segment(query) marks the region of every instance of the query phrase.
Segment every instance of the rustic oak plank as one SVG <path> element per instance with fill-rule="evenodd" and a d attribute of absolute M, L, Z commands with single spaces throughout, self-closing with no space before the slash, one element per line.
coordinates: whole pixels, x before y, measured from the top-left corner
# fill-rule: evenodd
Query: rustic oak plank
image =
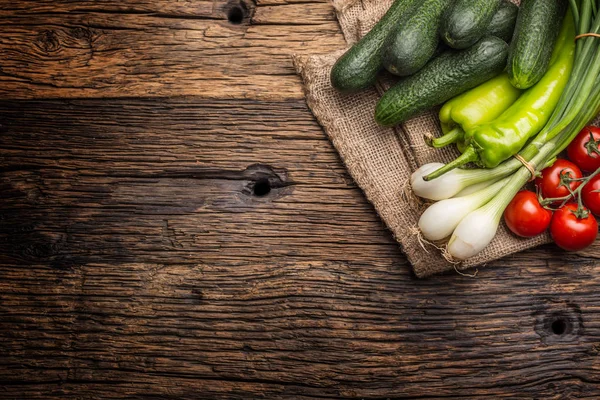
<path fill-rule="evenodd" d="M 499 398 L 600 398 L 599 245 L 579 254 L 565 254 L 550 245 L 515 255 L 480 269 L 477 279 L 451 274 L 420 282 L 414 278 L 404 256 L 348 174 L 303 101 L 299 79 L 293 73 L 289 54 L 332 51 L 344 45 L 329 1 L 261 0 L 254 2 L 141 0 L 90 2 L 57 1 L 3 2 L 0 8 L 0 92 L 5 100 L 0 102 L 0 399 L 130 399 Z"/>
<path fill-rule="evenodd" d="M 100 2 L 75 2 L 68 0 L 54 0 L 52 1 L 8 2 L 4 2 L 0 15 L 23 15 L 57 13 L 87 13 L 98 12 L 102 13 L 143 14 L 165 14 L 187 16 L 210 15 L 217 10 L 222 9 L 225 2 L 210 0 L 180 0 L 176 1 L 164 0 L 129 0 L 125 2 L 117 0 L 104 0 Z M 328 5 L 330 1 L 326 0 L 258 0 L 249 4 L 255 4 L 259 6 L 304 4 L 310 7 L 317 4 Z"/>
<path fill-rule="evenodd" d="M 196 98 L 164 99 L 13 101 L 0 101 L 0 203 L 0 398 L 164 398 L 413 398 L 472 397 L 593 398 L 600 395 L 600 297 L 597 290 L 600 268 L 597 246 L 585 255 L 565 254 L 549 246 L 516 255 L 479 270 L 478 280 L 451 274 L 424 281 L 415 280 L 403 255 L 350 178 L 303 102 L 209 101 Z M 257 185 L 267 183 L 272 190 L 261 196 L 254 194 Z M 564 333 L 553 333 L 563 323 Z"/>
<path fill-rule="evenodd" d="M 54 0 L 52 1 L 10 2 L 4 2 L 0 15 L 3 16 L 46 15 L 51 14 L 72 14 L 76 13 L 85 14 L 93 13 L 132 14 L 158 14 L 178 16 L 211 16 L 216 8 L 223 5 L 223 3 L 210 0 L 180 0 L 176 1 L 162 0 L 151 1 L 147 0 L 132 0 L 125 2 L 114 0 L 105 0 L 101 2 L 75 2 L 67 0 Z"/>
<path fill-rule="evenodd" d="M 283 4 L 259 6 L 255 10 L 252 20 L 252 24 L 265 25 L 319 25 L 321 26 L 335 18 L 334 9 L 331 7 L 325 6 L 321 3 L 300 3 L 296 4 Z M 296 18 L 301 15 L 301 19 Z M 284 12 L 281 11 L 285 8 Z"/>
<path fill-rule="evenodd" d="M 195 398 L 198 390 L 212 393 L 215 379 L 223 381 L 223 389 L 232 390 L 227 382 L 247 382 L 238 398 L 263 395 L 290 398 L 298 395 L 351 398 L 470 396 L 537 396 L 556 398 L 598 395 L 598 309 L 594 286 L 581 285 L 571 293 L 551 286 L 556 277 L 545 268 L 529 267 L 525 278 L 501 273 L 492 279 L 442 278 L 416 283 L 395 268 L 313 262 L 284 265 L 246 264 L 237 266 L 125 264 L 107 266 L 92 264 L 57 273 L 46 267 L 31 266 L 36 275 L 24 280 L 22 270 L 4 268 L 2 312 L 10 317 L 2 323 L 11 334 L 2 341 L 12 354 L 1 360 L 8 366 L 1 378 L 5 382 L 32 379 L 53 389 L 70 384 L 65 395 L 75 395 L 92 387 L 100 397 L 113 391 L 100 383 L 113 382 L 139 399 L 151 393 L 156 382 L 160 392 L 174 390 L 181 398 Z M 569 322 L 569 334 L 554 335 L 549 326 L 558 316 Z M 195 387 L 178 388 L 166 378 L 195 379 Z M 597 267 L 579 275 L 579 279 L 595 279 Z M 508 299 L 505 294 L 507 283 L 520 295 Z M 29 311 L 42 306 L 44 311 L 42 319 Z"/>
<path fill-rule="evenodd" d="M 132 3 L 111 2 L 93 5 L 79 2 L 34 2 L 38 6 L 14 5 L 0 11 L 4 26 L 0 34 L 0 57 L 3 61 L 0 73 L 0 96 L 14 98 L 58 97 L 71 98 L 92 97 L 173 96 L 198 96 L 204 98 L 299 99 L 303 96 L 299 79 L 292 68 L 291 55 L 333 51 L 345 45 L 334 15 L 333 8 L 328 2 L 310 2 L 299 4 L 258 5 L 220 0 L 215 2 L 151 2 L 140 0 Z M 232 11 L 239 13 L 239 24 L 227 21 Z"/>
<path fill-rule="evenodd" d="M 284 104 L 242 102 L 237 106 L 229 102 L 198 102 L 192 99 L 170 100 L 158 107 L 154 101 L 121 101 L 105 106 L 101 103 L 80 101 L 60 102 L 4 103 L 0 109 L 4 122 L 0 145 L 4 150 L 0 163 L 5 203 L 11 210 L 5 220 L 5 226 L 31 221 L 37 231 L 59 230 L 46 238 L 49 242 L 68 240 L 59 232 L 67 230 L 69 237 L 83 237 L 93 234 L 94 241 L 77 240 L 80 251 L 119 246 L 152 249 L 173 248 L 159 257 L 173 258 L 172 250 L 185 259 L 194 255 L 199 244 L 206 257 L 248 258 L 281 255 L 312 258 L 322 254 L 322 248 L 310 245 L 318 241 L 325 247 L 340 249 L 347 243 L 362 243 L 359 247 L 367 248 L 377 243 L 386 243 L 386 254 L 400 255 L 399 250 L 373 212 L 363 213 L 370 207 L 338 161 L 337 156 L 303 102 Z M 30 232 L 13 236 L 6 251 L 32 251 L 21 245 Z M 253 195 L 253 187 L 262 180 L 270 182 L 271 192 L 265 198 Z M 164 241 L 161 231 L 176 229 L 176 246 Z M 364 259 L 364 248 L 344 253 L 346 260 Z M 73 210 L 71 217 L 46 214 L 48 208 Z M 368 221 L 368 225 L 350 232 L 346 227 L 356 221 Z M 282 233 L 296 242 L 296 246 L 279 246 Z M 134 226 L 134 231 L 149 236 L 144 241 L 127 233 Z M 328 228 L 314 230 L 315 223 Z M 226 247 L 233 250 L 228 254 L 221 253 Z M 248 214 L 243 220 L 239 215 L 245 210 Z M 36 143 L 38 149 L 31 149 L 31 143 Z"/>

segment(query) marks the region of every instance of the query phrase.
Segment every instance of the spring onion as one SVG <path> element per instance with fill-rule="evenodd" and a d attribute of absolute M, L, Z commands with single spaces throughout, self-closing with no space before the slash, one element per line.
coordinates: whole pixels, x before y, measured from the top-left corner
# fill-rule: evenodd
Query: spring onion
<path fill-rule="evenodd" d="M 531 177 L 528 168 L 522 167 L 514 174 L 505 180 L 500 181 L 502 184 L 493 199 L 481 207 L 471 212 L 462 219 L 454 231 L 448 245 L 448 253 L 454 258 L 458 260 L 464 260 L 476 255 L 488 246 L 495 236 L 502 216 L 505 209 L 520 189 L 527 181 Z M 548 154 L 550 154 L 555 147 L 555 143 L 548 143 L 532 161 L 532 164 L 537 165 L 543 163 Z"/>
<path fill-rule="evenodd" d="M 450 236 L 463 218 L 471 212 L 479 208 L 490 201 L 501 188 L 507 183 L 510 178 L 506 178 L 477 192 L 465 196 L 448 199 L 437 202 L 428 208 L 422 215 L 418 224 L 420 230 L 425 238 L 429 240 L 435 241 L 444 239 Z"/>
<path fill-rule="evenodd" d="M 475 256 L 489 245 L 495 236 L 504 210 L 516 194 L 531 177 L 531 173 L 519 160 L 511 159 L 492 169 L 454 170 L 431 181 L 423 183 L 417 181 L 440 164 L 430 164 L 413 177 L 412 182 L 416 194 L 433 200 L 449 199 L 470 186 L 488 184 L 504 177 L 508 177 L 488 187 L 493 188 L 498 187 L 497 193 L 487 202 L 483 202 L 485 189 L 464 197 L 461 204 L 459 197 L 454 203 L 446 202 L 446 206 L 450 213 L 464 212 L 466 203 L 465 198 L 481 195 L 481 206 L 469 212 L 466 216 L 446 217 L 452 220 L 437 232 L 425 234 L 433 238 L 445 234 L 460 217 L 460 221 L 454 229 L 447 248 L 449 255 L 455 259 L 462 260 Z M 520 156 L 538 171 L 551 164 L 578 134 L 600 111 L 600 39 L 593 37 L 583 37 L 578 40 L 575 57 L 575 65 L 566 87 L 555 109 L 548 122 L 532 142 L 519 152 Z M 600 34 L 600 14 L 595 0 L 569 0 L 578 34 L 592 33 Z M 425 211 L 423 221 L 432 224 L 436 217 L 441 219 L 439 210 Z M 443 201 L 432 206 L 440 209 L 444 208 Z M 425 233 L 430 227 L 420 227 Z M 440 188 L 433 188 L 438 183 Z"/>

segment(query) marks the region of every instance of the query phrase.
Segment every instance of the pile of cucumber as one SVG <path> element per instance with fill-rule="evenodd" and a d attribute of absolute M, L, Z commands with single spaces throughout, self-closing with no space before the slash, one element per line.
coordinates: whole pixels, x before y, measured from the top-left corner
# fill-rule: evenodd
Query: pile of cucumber
<path fill-rule="evenodd" d="M 506 0 L 395 0 L 389 10 L 365 37 L 353 46 L 336 62 L 331 72 L 331 85 L 342 92 L 355 92 L 373 85 L 381 71 L 385 70 L 400 77 L 400 81 L 382 96 L 375 111 L 375 119 L 380 125 L 393 126 L 419 114 L 489 80 L 507 69 L 513 85 L 521 89 L 530 88 L 546 73 L 562 20 L 567 8 L 567 0 L 521 0 L 521 8 Z"/>

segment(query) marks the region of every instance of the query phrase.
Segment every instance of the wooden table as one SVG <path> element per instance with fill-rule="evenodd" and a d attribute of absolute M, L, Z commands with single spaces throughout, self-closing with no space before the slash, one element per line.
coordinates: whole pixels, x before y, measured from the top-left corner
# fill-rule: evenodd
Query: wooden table
<path fill-rule="evenodd" d="M 300 79 L 294 74 L 290 55 L 332 51 L 345 45 L 328 0 L 259 0 L 255 2 L 191 0 L 3 1 L 0 6 L 0 306 L 0 399 L 126 399 L 499 398 L 600 398 L 600 245 L 580 254 L 566 254 L 549 246 L 510 257 L 481 269 L 475 279 L 453 273 L 427 280 L 415 280 L 403 254 L 348 174 L 304 102 Z"/>

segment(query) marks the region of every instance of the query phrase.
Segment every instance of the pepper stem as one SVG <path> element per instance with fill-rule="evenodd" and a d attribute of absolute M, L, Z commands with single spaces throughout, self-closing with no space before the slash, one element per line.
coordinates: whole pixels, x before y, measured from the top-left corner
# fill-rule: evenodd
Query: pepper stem
<path fill-rule="evenodd" d="M 461 139 L 464 135 L 464 131 L 459 127 L 457 127 L 442 136 L 431 141 L 431 145 L 435 148 L 442 148 L 454 143 Z"/>
<path fill-rule="evenodd" d="M 422 177 L 426 181 L 430 181 L 437 178 L 454 169 L 462 166 L 470 162 L 478 161 L 479 157 L 477 152 L 473 146 L 468 146 L 464 153 L 453 161 L 447 164 L 426 176 Z"/>

